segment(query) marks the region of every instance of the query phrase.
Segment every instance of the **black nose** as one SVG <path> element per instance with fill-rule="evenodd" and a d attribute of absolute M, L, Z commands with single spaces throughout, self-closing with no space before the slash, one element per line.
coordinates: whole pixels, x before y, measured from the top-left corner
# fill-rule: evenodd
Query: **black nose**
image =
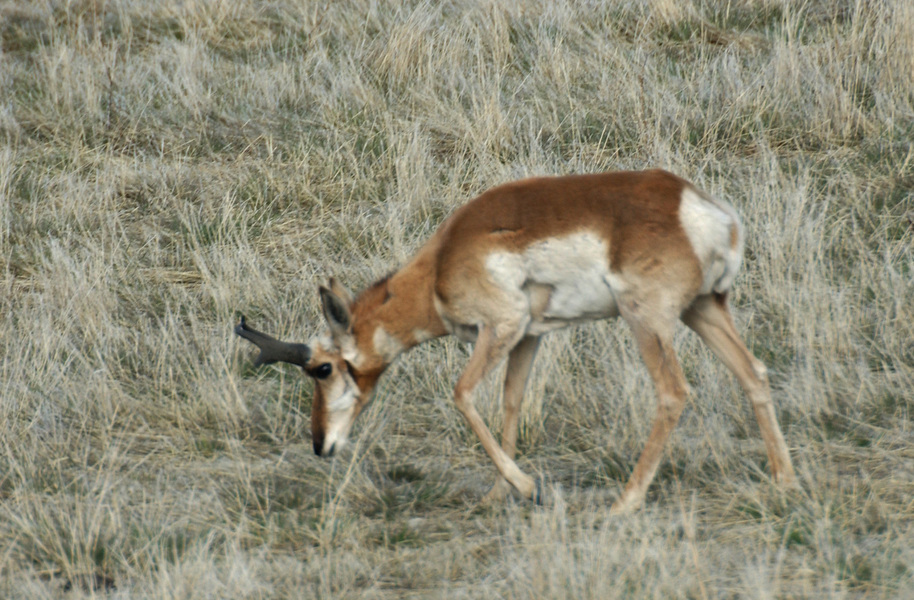
<path fill-rule="evenodd" d="M 323 456 L 328 458 L 333 456 L 335 449 L 335 444 L 332 444 L 324 453 L 323 449 L 324 439 L 323 437 L 313 437 L 313 448 L 316 455 L 320 457 Z"/>

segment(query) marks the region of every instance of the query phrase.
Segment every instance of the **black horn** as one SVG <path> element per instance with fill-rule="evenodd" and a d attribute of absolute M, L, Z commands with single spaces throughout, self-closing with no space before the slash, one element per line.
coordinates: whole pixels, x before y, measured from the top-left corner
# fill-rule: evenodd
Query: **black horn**
<path fill-rule="evenodd" d="M 306 344 L 283 342 L 249 327 L 243 315 L 234 330 L 236 334 L 256 345 L 261 350 L 254 363 L 257 366 L 279 362 L 285 362 L 305 368 L 311 356 L 311 349 Z"/>

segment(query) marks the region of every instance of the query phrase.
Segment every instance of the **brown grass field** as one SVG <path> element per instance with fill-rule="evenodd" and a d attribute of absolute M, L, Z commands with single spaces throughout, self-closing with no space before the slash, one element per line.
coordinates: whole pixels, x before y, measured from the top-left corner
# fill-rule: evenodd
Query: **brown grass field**
<path fill-rule="evenodd" d="M 0 594 L 1 598 L 497 598 L 514 599 L 909 598 L 914 582 L 914 6 L 908 0 L 731 0 L 427 2 L 268 0 L 0 0 Z M 255 327 L 303 341 L 322 328 L 316 290 L 331 274 L 358 290 L 407 260 L 451 210 L 488 187 L 522 176 L 649 168 L 669 168 L 736 206 L 747 229 L 746 258 L 731 297 L 737 324 L 751 350 L 768 365 L 778 414 L 802 487 L 786 494 L 772 483 L 752 407 L 730 374 L 684 326 L 675 341 L 694 394 L 672 437 L 644 508 L 627 518 L 608 515 L 646 439 L 657 400 L 625 323 L 603 322 L 552 334 L 539 354 L 521 417 L 519 466 L 547 483 L 545 507 L 518 500 L 487 508 L 479 500 L 495 480 L 494 468 L 451 401 L 452 387 L 470 351 L 452 337 L 424 344 L 392 365 L 346 450 L 332 460 L 315 458 L 309 443 L 311 382 L 291 365 L 252 368 L 252 348 L 231 331 L 242 311 Z M 498 376 L 484 382 L 477 404 L 493 430 L 500 425 Z"/>

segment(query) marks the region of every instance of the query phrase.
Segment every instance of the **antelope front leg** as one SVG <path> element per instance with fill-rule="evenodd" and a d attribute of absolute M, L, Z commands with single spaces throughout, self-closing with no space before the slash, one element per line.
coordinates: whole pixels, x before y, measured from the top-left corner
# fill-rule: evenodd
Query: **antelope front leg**
<path fill-rule="evenodd" d="M 503 398 L 504 410 L 504 418 L 501 447 L 507 456 L 513 460 L 516 453 L 516 443 L 518 431 L 518 422 L 519 412 L 526 386 L 539 344 L 539 337 L 524 337 L 511 351 L 509 355 L 505 377 Z M 483 502 L 493 504 L 503 501 L 510 487 L 504 477 L 499 475 L 491 490 L 484 497 Z"/>
<path fill-rule="evenodd" d="M 513 459 L 498 443 L 475 408 L 473 401 L 473 394 L 479 382 L 487 372 L 499 364 L 521 337 L 513 331 L 522 331 L 522 328 L 506 328 L 506 332 L 499 336 L 492 326 L 482 326 L 479 332 L 475 348 L 468 363 L 455 388 L 455 403 L 481 442 L 485 450 L 494 463 L 501 476 L 524 496 L 537 502 L 541 502 L 535 480 L 522 472 Z M 516 436 L 516 417 L 512 417 L 514 424 L 514 432 L 511 437 L 512 451 Z"/>

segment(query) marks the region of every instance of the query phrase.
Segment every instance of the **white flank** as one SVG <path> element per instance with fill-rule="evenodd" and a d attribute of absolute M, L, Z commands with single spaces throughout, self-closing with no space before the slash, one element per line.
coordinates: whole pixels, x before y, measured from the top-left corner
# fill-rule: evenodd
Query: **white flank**
<path fill-rule="evenodd" d="M 428 331 L 422 328 L 413 330 L 413 336 L 417 343 L 422 343 L 431 339 L 435 337 Z"/>
<path fill-rule="evenodd" d="M 553 326 L 544 327 L 536 322 L 531 324 L 530 333 L 546 331 L 562 324 L 580 320 L 606 317 L 618 314 L 610 284 L 615 279 L 609 270 L 608 245 L 601 237 L 589 230 L 561 237 L 549 238 L 531 245 L 519 254 L 500 252 L 490 255 L 486 261 L 486 266 L 494 281 L 508 292 L 523 292 L 525 284 L 533 283 L 551 288 L 548 302 L 539 318 L 551 322 Z"/>

